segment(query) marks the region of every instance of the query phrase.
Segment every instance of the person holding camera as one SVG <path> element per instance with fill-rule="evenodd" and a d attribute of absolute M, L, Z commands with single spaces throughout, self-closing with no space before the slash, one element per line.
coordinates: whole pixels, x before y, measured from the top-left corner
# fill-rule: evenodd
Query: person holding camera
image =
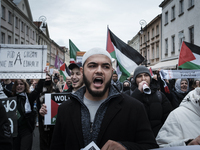
<path fill-rule="evenodd" d="M 148 116 L 149 122 L 150 120 L 151 127 L 155 136 L 156 136 L 160 128 L 161 128 L 170 112 L 172 111 L 172 107 L 170 102 L 164 94 L 158 90 L 158 87 L 156 83 L 157 81 L 151 77 L 151 75 L 149 69 L 144 66 L 138 66 L 135 70 L 134 72 L 133 81 L 134 88 L 132 88 L 132 91 L 128 93 L 128 94 L 137 99 L 144 104 Z"/>

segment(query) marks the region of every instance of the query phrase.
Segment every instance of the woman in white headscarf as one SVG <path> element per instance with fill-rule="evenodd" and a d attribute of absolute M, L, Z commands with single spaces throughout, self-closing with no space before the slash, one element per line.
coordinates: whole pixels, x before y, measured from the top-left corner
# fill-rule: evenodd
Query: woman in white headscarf
<path fill-rule="evenodd" d="M 173 90 L 171 91 L 172 97 L 171 103 L 173 108 L 175 108 L 173 109 L 177 108 L 182 101 L 184 97 L 188 94 L 189 90 L 189 83 L 188 79 L 184 79 L 184 78 L 182 79 L 177 79 L 175 83 L 175 90 Z"/>

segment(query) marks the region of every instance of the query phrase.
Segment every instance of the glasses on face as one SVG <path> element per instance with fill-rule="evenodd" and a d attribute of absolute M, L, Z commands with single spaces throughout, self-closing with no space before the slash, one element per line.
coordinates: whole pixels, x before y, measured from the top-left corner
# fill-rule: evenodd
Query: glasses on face
<path fill-rule="evenodd" d="M 45 78 L 45 80 L 50 80 L 52 78 Z"/>

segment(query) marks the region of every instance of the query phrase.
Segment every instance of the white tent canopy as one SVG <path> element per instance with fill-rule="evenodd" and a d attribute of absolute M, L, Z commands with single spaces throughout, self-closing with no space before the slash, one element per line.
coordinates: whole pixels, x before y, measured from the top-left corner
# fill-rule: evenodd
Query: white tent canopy
<path fill-rule="evenodd" d="M 158 63 L 153 66 L 149 66 L 148 68 L 152 67 L 151 68 L 152 70 L 163 69 L 173 69 L 171 68 L 176 69 L 176 67 L 178 63 L 178 59 L 174 59 L 174 60 L 165 61 L 161 62 Z"/>

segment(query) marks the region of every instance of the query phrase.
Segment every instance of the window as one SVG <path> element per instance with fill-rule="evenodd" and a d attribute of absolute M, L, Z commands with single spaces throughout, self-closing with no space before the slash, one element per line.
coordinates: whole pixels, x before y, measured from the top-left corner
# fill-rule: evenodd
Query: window
<path fill-rule="evenodd" d="M 144 42 L 146 42 L 146 36 L 144 34 Z"/>
<path fill-rule="evenodd" d="M 189 6 L 188 5 L 189 8 L 194 6 L 194 0 L 188 0 Z"/>
<path fill-rule="evenodd" d="M 5 44 L 5 33 L 2 32 L 1 35 L 1 43 L 4 44 Z"/>
<path fill-rule="evenodd" d="M 159 58 L 159 44 L 157 42 L 156 47 L 156 58 Z"/>
<path fill-rule="evenodd" d="M 141 37 L 141 45 L 142 43 L 142 35 Z"/>
<path fill-rule="evenodd" d="M 169 54 L 168 53 L 168 39 L 165 39 L 165 55 Z"/>
<path fill-rule="evenodd" d="M 190 42 L 190 43 L 194 44 L 194 27 L 190 27 L 189 30 L 189 35 L 190 37 L 189 36 Z"/>
<path fill-rule="evenodd" d="M 147 39 L 149 42 L 149 31 L 148 34 L 148 39 Z"/>
<path fill-rule="evenodd" d="M 30 33 L 30 38 L 32 38 L 32 29 L 31 28 L 29 29 Z"/>
<path fill-rule="evenodd" d="M 179 3 L 179 15 L 182 15 L 184 12 L 184 0 L 180 0 Z"/>
<path fill-rule="evenodd" d="M 12 23 L 12 14 L 9 10 L 8 12 L 8 22 L 11 23 Z"/>
<path fill-rule="evenodd" d="M 24 10 L 25 6 L 24 8 L 24 4 L 22 4 L 22 10 Z"/>
<path fill-rule="evenodd" d="M 182 41 L 183 42 L 185 38 L 184 35 L 184 31 L 180 31 L 179 34 L 179 52 L 180 50 L 182 45 Z"/>
<path fill-rule="evenodd" d="M 174 53 L 175 51 L 175 36 L 173 34 L 172 39 L 172 51 L 170 52 Z"/>
<path fill-rule="evenodd" d="M 15 39 L 15 44 L 18 44 L 18 39 Z"/>
<path fill-rule="evenodd" d="M 168 23 L 168 10 L 165 14 L 165 25 L 169 24 Z"/>
<path fill-rule="evenodd" d="M 152 48 L 152 59 L 156 58 L 153 56 L 155 56 L 154 47 L 153 45 Z"/>
<path fill-rule="evenodd" d="M 3 6 L 1 6 L 2 12 L 2 16 L 1 16 L 5 21 L 5 14 L 6 16 L 5 7 Z"/>
<path fill-rule="evenodd" d="M 29 28 L 30 27 L 26 26 L 26 34 L 29 35 Z"/>
<path fill-rule="evenodd" d="M 34 30 L 32 35 L 33 41 L 34 39 L 34 34 L 35 34 Z"/>
<path fill-rule="evenodd" d="M 152 39 L 154 36 L 154 27 L 152 30 Z"/>
<path fill-rule="evenodd" d="M 11 36 L 8 36 L 8 44 L 11 44 Z"/>
<path fill-rule="evenodd" d="M 18 28 L 18 17 L 16 17 L 15 20 L 15 27 Z"/>
<path fill-rule="evenodd" d="M 21 31 L 24 32 L 24 24 L 25 23 L 21 22 Z"/>
<path fill-rule="evenodd" d="M 159 35 L 159 25 L 157 25 L 156 28 L 156 35 Z"/>
<path fill-rule="evenodd" d="M 173 6 L 171 10 L 171 20 L 173 21 L 175 18 L 175 6 Z"/>

